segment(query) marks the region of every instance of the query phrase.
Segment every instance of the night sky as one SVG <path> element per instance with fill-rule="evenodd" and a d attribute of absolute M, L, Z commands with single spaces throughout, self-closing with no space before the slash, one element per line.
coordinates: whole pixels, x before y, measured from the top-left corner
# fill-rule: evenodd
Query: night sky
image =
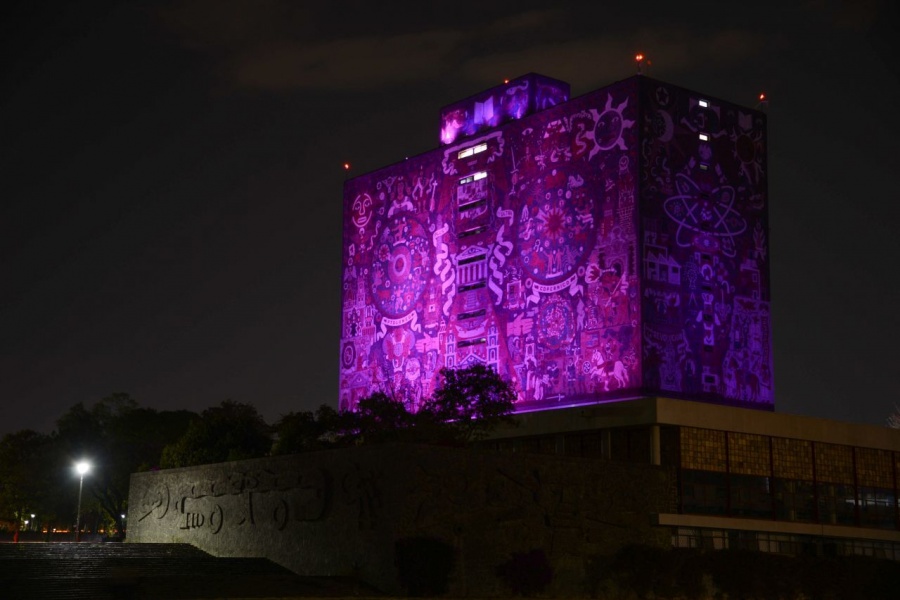
<path fill-rule="evenodd" d="M 31 427 L 49 433 L 56 418 L 77 401 L 90 404 L 114 392 L 128 392 L 146 407 L 200 410 L 228 399 L 255 404 L 270 422 L 287 412 L 337 404 L 343 162 L 357 175 L 438 146 L 439 107 L 531 70 L 570 82 L 574 97 L 634 74 L 634 52 L 648 55 L 652 77 L 752 107 L 760 90 L 769 94 L 769 202 L 776 411 L 883 425 L 899 400 L 900 334 L 900 150 L 900 80 L 897 62 L 898 11 L 891 3 L 859 2 L 647 3 L 579 3 L 495 2 L 458 4 L 442 13 L 425 2 L 343 2 L 200 0 L 182 2 L 22 3 L 3 9 L 0 108 L 0 434 Z"/>

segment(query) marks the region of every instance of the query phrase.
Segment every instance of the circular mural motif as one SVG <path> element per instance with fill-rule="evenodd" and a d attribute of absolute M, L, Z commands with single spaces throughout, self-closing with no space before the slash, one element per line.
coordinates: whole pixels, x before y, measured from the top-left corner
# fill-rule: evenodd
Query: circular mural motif
<path fill-rule="evenodd" d="M 374 302 L 378 310 L 389 317 L 398 317 L 409 313 L 419 300 L 426 285 L 427 265 L 431 263 L 429 255 L 430 247 L 425 229 L 414 217 L 407 215 L 394 218 L 387 221 L 378 238 L 371 274 L 371 283 Z"/>
<path fill-rule="evenodd" d="M 351 343 L 345 343 L 342 352 L 342 366 L 346 369 L 353 367 L 356 359 L 356 351 L 354 345 Z"/>
<path fill-rule="evenodd" d="M 594 222 L 591 216 L 591 202 L 580 194 L 574 194 L 568 187 L 568 178 L 560 171 L 554 170 L 549 176 L 536 182 L 531 193 L 526 196 L 520 214 L 520 220 L 517 234 L 523 266 L 528 275 L 541 283 L 552 283 L 570 276 L 582 263 L 594 229 Z"/>
<path fill-rule="evenodd" d="M 541 340 L 544 345 L 553 349 L 557 349 L 571 341 L 574 332 L 573 319 L 570 307 L 564 299 L 555 296 L 548 299 L 546 303 L 541 307 L 539 314 L 539 321 L 542 333 Z"/>

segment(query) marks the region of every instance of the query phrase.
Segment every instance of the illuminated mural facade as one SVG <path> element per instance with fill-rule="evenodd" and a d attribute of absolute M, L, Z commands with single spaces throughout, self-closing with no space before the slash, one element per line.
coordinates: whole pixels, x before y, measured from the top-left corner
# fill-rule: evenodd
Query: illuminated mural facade
<path fill-rule="evenodd" d="M 387 390 L 415 411 L 435 387 L 440 369 L 484 362 L 514 382 L 521 411 L 648 394 L 683 397 L 771 409 L 773 405 L 768 282 L 765 121 L 762 114 L 645 78 L 635 77 L 563 103 L 466 136 L 446 137 L 446 118 L 441 123 L 443 147 L 346 182 L 344 193 L 343 318 L 341 350 L 341 409 L 353 409 L 358 400 L 376 390 Z"/>

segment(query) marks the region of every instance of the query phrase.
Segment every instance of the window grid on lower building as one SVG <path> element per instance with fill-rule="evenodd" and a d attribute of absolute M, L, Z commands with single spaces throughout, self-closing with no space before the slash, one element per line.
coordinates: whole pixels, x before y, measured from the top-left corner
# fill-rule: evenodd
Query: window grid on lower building
<path fill-rule="evenodd" d="M 848 446 L 824 443 L 815 443 L 815 464 L 817 481 L 841 484 L 854 484 L 853 448 Z"/>
<path fill-rule="evenodd" d="M 776 437 L 772 440 L 773 468 L 775 477 L 787 479 L 813 481 L 813 476 L 812 441 Z"/>
<path fill-rule="evenodd" d="M 728 433 L 728 449 L 729 471 L 737 474 L 767 476 L 771 475 L 771 461 L 769 443 L 769 438 L 766 436 L 742 433 Z"/>
<path fill-rule="evenodd" d="M 789 555 L 844 556 L 868 556 L 896 561 L 900 560 L 900 543 L 888 541 L 841 538 L 835 538 L 807 535 L 752 531 L 686 527 L 672 527 L 672 546 L 678 548 L 698 548 L 714 550 L 741 549 Z"/>
<path fill-rule="evenodd" d="M 682 427 L 680 443 L 681 451 L 681 468 L 708 471 L 723 472 L 727 471 L 726 440 L 726 435 L 724 431 L 686 427 Z"/>
<path fill-rule="evenodd" d="M 859 485 L 863 485 L 881 488 L 894 488 L 894 483 L 892 473 L 892 453 L 888 451 L 869 448 L 856 448 L 856 466 L 857 478 Z"/>

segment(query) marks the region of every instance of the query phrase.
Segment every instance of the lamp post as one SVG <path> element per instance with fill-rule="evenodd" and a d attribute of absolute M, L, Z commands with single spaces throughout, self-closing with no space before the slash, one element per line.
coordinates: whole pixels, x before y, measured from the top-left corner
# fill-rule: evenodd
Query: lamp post
<path fill-rule="evenodd" d="M 34 530 L 35 528 L 36 523 L 35 518 L 36 515 L 32 513 L 31 514 L 31 521 L 32 525 L 31 529 Z"/>
<path fill-rule="evenodd" d="M 80 527 L 81 505 L 84 475 L 90 471 L 90 464 L 84 460 L 76 464 L 75 468 L 80 477 L 77 514 L 76 519 L 76 542 L 80 542 Z"/>

